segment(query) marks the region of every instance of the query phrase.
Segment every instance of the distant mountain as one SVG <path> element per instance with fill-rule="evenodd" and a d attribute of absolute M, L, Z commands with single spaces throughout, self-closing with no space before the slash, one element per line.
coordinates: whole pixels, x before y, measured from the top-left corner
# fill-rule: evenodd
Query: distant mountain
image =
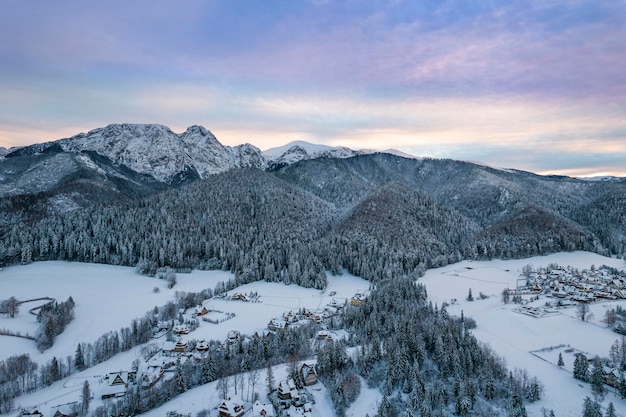
<path fill-rule="evenodd" d="M 265 162 L 258 149 L 248 144 L 233 148 L 222 145 L 211 132 L 200 126 L 191 126 L 181 134 L 174 133 L 168 127 L 160 125 L 130 124 L 113 124 L 103 128 L 100 128 L 65 139 L 26 147 L 7 154 L 7 158 L 30 155 L 47 152 L 54 149 L 72 153 L 93 152 L 108 159 L 117 165 L 124 166 L 140 174 L 150 175 L 159 181 L 168 184 L 180 182 L 181 175 L 187 178 L 204 178 L 209 175 L 235 168 L 252 166 L 263 169 Z"/>
<path fill-rule="evenodd" d="M 370 149 L 364 149 L 356 150 L 345 147 L 337 147 L 315 144 L 304 141 L 294 141 L 282 146 L 269 149 L 262 152 L 263 156 L 267 159 L 269 168 L 275 169 L 296 163 L 303 160 L 308 160 L 320 158 L 330 158 L 343 159 L 365 154 L 384 153 L 399 156 L 411 159 L 416 157 L 394 149 L 390 149 L 382 151 Z"/>
<path fill-rule="evenodd" d="M 347 158 L 362 154 L 363 152 L 344 147 L 335 147 L 324 145 L 314 144 L 304 141 L 294 141 L 282 146 L 273 148 L 263 151 L 263 155 L 268 161 L 271 166 L 278 167 L 292 164 L 302 160 L 316 159 L 321 157 L 334 158 Z"/>

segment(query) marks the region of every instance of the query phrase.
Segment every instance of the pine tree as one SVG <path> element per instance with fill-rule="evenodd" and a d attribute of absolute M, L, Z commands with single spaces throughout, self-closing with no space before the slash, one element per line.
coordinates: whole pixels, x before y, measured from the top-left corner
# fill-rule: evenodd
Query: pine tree
<path fill-rule="evenodd" d="M 592 398 L 586 397 L 584 401 L 583 408 L 583 412 L 582 417 L 602 417 L 602 413 L 600 404 L 596 401 L 590 400 Z"/>
<path fill-rule="evenodd" d="M 589 366 L 588 361 L 585 355 L 580 352 L 576 357 L 574 362 L 573 377 L 580 380 L 587 382 L 589 379 Z"/>
<path fill-rule="evenodd" d="M 79 343 L 76 350 L 74 361 L 75 367 L 80 371 L 85 369 L 84 355 L 83 354 L 81 344 Z"/>
<path fill-rule="evenodd" d="M 562 355 L 561 351 L 560 353 L 559 351 L 558 363 L 556 364 L 560 367 L 564 367 L 564 361 Z"/>
<path fill-rule="evenodd" d="M 474 301 L 474 297 L 473 297 L 471 288 L 470 287 L 468 294 L 468 296 L 466 298 L 467 301 Z"/>
<path fill-rule="evenodd" d="M 616 413 L 615 408 L 613 404 L 613 402 L 610 402 L 607 408 L 606 412 L 605 417 L 616 417 Z"/>
<path fill-rule="evenodd" d="M 592 391 L 597 394 L 603 394 L 604 390 L 604 378 L 602 366 L 601 362 L 598 357 L 594 361 L 593 367 L 591 375 L 591 382 L 590 380 Z"/>

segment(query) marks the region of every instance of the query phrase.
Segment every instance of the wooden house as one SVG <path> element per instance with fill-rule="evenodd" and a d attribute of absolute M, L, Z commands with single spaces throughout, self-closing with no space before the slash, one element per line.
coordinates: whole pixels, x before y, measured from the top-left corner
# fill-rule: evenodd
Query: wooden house
<path fill-rule="evenodd" d="M 290 379 L 281 381 L 278 386 L 278 398 L 282 400 L 297 400 L 300 396 L 296 386 L 294 380 L 290 378 Z"/>
<path fill-rule="evenodd" d="M 219 414 L 220 417 L 242 417 L 245 411 L 244 408 L 244 404 L 242 400 L 236 397 L 233 397 L 223 401 L 218 408 Z"/>
<path fill-rule="evenodd" d="M 195 310 L 196 317 L 197 316 L 203 316 L 207 314 L 208 313 L 208 309 L 204 306 L 197 306 Z"/>
<path fill-rule="evenodd" d="M 255 417 L 275 417 L 274 409 L 272 405 L 273 404 L 267 404 L 259 402 L 261 401 L 256 401 L 256 402 L 253 406 L 253 411 L 252 416 Z"/>
<path fill-rule="evenodd" d="M 300 369 L 300 375 L 305 386 L 313 385 L 317 383 L 317 376 L 315 366 L 304 363 Z"/>

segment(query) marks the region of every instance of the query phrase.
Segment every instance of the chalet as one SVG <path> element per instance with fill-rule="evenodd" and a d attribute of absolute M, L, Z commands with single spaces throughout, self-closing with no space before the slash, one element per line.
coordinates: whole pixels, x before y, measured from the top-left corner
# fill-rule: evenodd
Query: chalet
<path fill-rule="evenodd" d="M 200 352 L 205 352 L 209 350 L 209 344 L 204 340 L 200 340 L 196 345 L 196 350 Z"/>
<path fill-rule="evenodd" d="M 220 417 L 242 417 L 244 414 L 244 404 L 242 400 L 236 397 L 233 397 L 223 401 L 218 408 L 219 414 Z"/>
<path fill-rule="evenodd" d="M 204 306 L 197 306 L 195 310 L 196 317 L 197 316 L 203 316 L 207 314 L 208 313 L 208 309 Z"/>
<path fill-rule="evenodd" d="M 227 337 L 229 343 L 233 343 L 237 341 L 239 339 L 240 335 L 238 331 L 236 330 L 232 330 L 228 332 Z"/>
<path fill-rule="evenodd" d="M 172 350 L 173 352 L 177 352 L 178 353 L 183 352 L 187 349 L 188 345 L 188 343 L 187 342 L 182 340 L 183 339 L 179 339 Z"/>
<path fill-rule="evenodd" d="M 287 328 L 287 322 L 283 320 L 276 319 L 272 319 L 268 325 L 268 329 L 275 331 L 279 330 L 283 330 Z"/>
<path fill-rule="evenodd" d="M 183 334 L 187 334 L 189 333 L 189 329 L 187 325 L 175 325 L 172 331 L 173 331 L 173 333 L 178 335 Z"/>
<path fill-rule="evenodd" d="M 351 298 L 350 303 L 351 305 L 356 306 L 362 306 L 365 298 L 362 294 L 358 293 Z"/>
<path fill-rule="evenodd" d="M 294 400 L 299 399 L 299 393 L 295 385 L 294 379 L 290 379 L 281 381 L 278 386 L 278 398 L 282 400 Z"/>
<path fill-rule="evenodd" d="M 119 371 L 121 372 L 109 373 L 105 378 L 107 381 L 108 385 L 101 393 L 101 398 L 103 399 L 123 397 L 127 391 L 128 385 L 136 383 L 136 372 L 132 371 L 131 372 L 123 371 Z"/>
<path fill-rule="evenodd" d="M 292 312 L 294 311 L 289 311 L 288 313 L 283 316 L 285 321 L 289 323 L 290 322 L 296 322 L 297 320 L 296 315 Z"/>
<path fill-rule="evenodd" d="M 619 383 L 621 376 L 621 372 L 617 369 L 611 368 L 607 366 L 603 366 L 603 371 L 604 383 L 614 388 L 619 388 Z"/>
<path fill-rule="evenodd" d="M 75 417 L 79 414 L 76 410 L 78 406 L 77 402 L 72 402 L 74 403 L 70 403 L 53 407 L 51 408 L 49 416 L 53 417 Z"/>
<path fill-rule="evenodd" d="M 317 376 L 315 366 L 304 363 L 300 369 L 300 375 L 305 386 L 313 385 L 317 383 Z"/>
<path fill-rule="evenodd" d="M 249 302 L 250 300 L 250 299 L 246 294 L 236 293 L 231 297 L 231 300 L 236 301 L 240 301 Z"/>
<path fill-rule="evenodd" d="M 109 386 L 122 385 L 127 385 L 136 381 L 136 372 L 132 371 L 128 372 L 129 371 L 118 371 L 120 372 L 109 373 L 106 377 Z"/>
<path fill-rule="evenodd" d="M 160 380 L 164 373 L 163 367 L 150 366 L 147 371 L 143 373 L 141 380 L 141 384 L 142 388 L 151 388 Z"/>
<path fill-rule="evenodd" d="M 272 405 L 270 404 L 260 403 L 259 401 L 255 401 L 257 402 L 253 405 L 253 412 L 252 416 L 255 417 L 275 417 L 274 409 Z"/>

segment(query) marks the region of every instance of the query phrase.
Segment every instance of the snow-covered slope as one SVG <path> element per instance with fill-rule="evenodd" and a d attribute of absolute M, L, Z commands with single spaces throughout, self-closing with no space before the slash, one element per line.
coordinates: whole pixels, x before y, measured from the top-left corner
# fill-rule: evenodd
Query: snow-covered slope
<path fill-rule="evenodd" d="M 263 168 L 263 160 L 258 149 L 250 145 L 244 145 L 234 148 L 222 145 L 211 132 L 200 126 L 191 126 L 181 134 L 174 133 L 166 126 L 151 124 L 115 124 L 94 130 L 58 142 L 65 152 L 93 151 L 110 159 L 115 163 L 123 165 L 139 173 L 150 175 L 162 182 L 171 183 L 178 175 L 185 174 L 201 178 L 233 168 L 251 166 Z"/>

